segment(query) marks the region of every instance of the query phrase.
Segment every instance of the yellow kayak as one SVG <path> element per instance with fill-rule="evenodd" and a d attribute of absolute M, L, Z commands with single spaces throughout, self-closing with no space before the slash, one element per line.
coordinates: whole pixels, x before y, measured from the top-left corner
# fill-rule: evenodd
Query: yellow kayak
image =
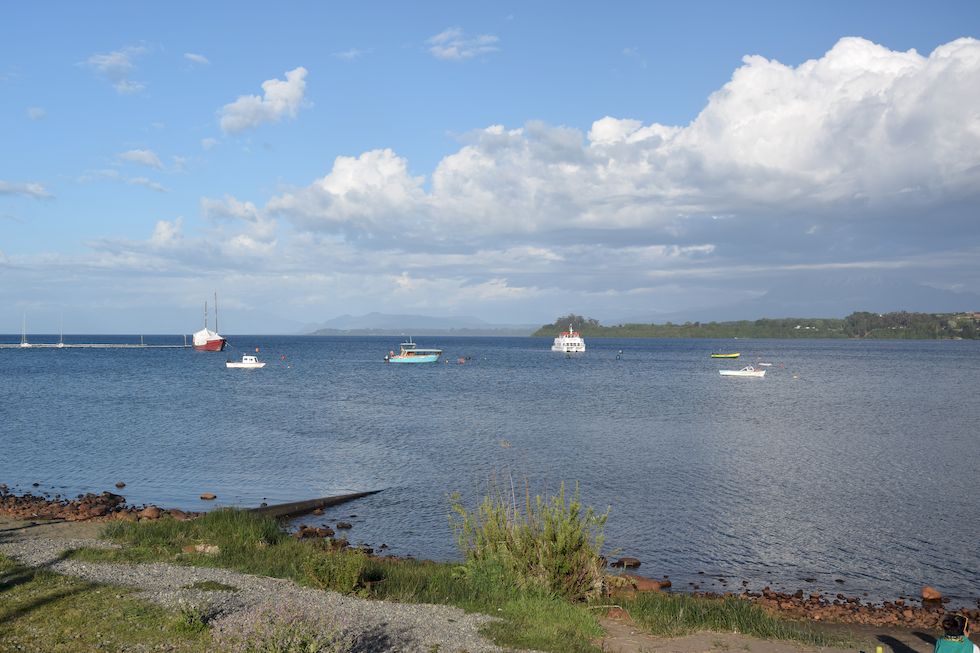
<path fill-rule="evenodd" d="M 732 359 L 740 357 L 740 352 L 733 353 L 712 353 L 710 356 L 713 358 L 721 358 Z"/>

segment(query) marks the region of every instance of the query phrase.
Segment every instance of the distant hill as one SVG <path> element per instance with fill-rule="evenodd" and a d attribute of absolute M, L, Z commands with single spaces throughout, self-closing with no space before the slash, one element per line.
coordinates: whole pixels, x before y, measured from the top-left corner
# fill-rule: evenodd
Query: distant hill
<path fill-rule="evenodd" d="M 359 316 L 343 315 L 313 327 L 308 331 L 309 335 L 392 335 L 397 336 L 420 335 L 473 336 L 528 336 L 536 329 L 538 325 L 523 325 L 491 324 L 477 318 L 468 316 L 459 316 L 437 317 L 417 315 L 389 314 L 375 312 Z"/>

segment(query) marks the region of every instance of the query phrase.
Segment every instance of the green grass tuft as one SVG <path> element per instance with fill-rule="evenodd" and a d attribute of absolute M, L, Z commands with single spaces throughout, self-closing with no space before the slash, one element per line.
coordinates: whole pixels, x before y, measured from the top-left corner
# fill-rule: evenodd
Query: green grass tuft
<path fill-rule="evenodd" d="M 734 597 L 710 598 L 679 594 L 643 593 L 631 599 L 615 599 L 610 602 L 620 605 L 626 609 L 636 624 L 655 635 L 669 637 L 681 636 L 701 631 L 741 633 L 762 639 L 798 641 L 813 646 L 834 646 L 849 645 L 850 641 L 815 629 L 807 624 L 779 618 L 768 613 L 748 601 Z"/>

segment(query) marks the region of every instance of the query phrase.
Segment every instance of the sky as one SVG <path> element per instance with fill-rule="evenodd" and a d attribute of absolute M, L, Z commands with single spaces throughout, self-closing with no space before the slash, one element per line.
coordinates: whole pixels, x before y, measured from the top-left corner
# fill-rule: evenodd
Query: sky
<path fill-rule="evenodd" d="M 980 2 L 829 2 L 816 3 L 516 2 L 479 3 L 11 2 L 0 7 L 0 333 L 43 332 L 188 333 L 201 327 L 203 304 L 217 292 L 224 332 L 292 333 L 346 314 L 384 313 L 474 317 L 492 324 L 544 324 L 572 311 L 605 322 L 843 316 L 854 310 L 980 311 Z"/>

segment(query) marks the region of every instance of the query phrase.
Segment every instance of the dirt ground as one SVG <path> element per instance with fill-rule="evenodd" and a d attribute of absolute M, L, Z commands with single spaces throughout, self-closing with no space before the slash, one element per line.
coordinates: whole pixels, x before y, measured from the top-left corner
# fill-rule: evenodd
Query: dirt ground
<path fill-rule="evenodd" d="M 857 643 L 854 648 L 811 647 L 795 642 L 764 640 L 733 633 L 698 633 L 690 636 L 671 638 L 656 637 L 642 632 L 633 625 L 629 618 L 624 615 L 619 617 L 608 617 L 600 620 L 607 634 L 600 644 L 605 653 L 841 653 L 876 653 L 877 647 L 881 647 L 881 653 L 932 653 L 934 649 L 935 634 L 901 629 L 848 625 L 822 624 L 817 626 L 830 631 L 843 633 Z"/>
<path fill-rule="evenodd" d="M 934 649 L 935 633 L 908 630 L 847 625 L 821 624 L 820 627 L 848 634 L 859 645 L 849 649 L 807 647 L 798 643 L 755 639 L 747 636 L 729 633 L 702 633 L 676 638 L 655 637 L 638 630 L 626 615 L 601 619 L 607 634 L 599 644 L 606 653 L 853 653 L 859 652 L 876 653 L 876 647 L 882 647 L 882 653 L 931 653 Z M 97 538 L 104 524 L 91 522 L 46 521 L 22 521 L 0 516 L 0 541 L 4 540 L 4 535 L 16 532 L 19 537 L 66 540 Z"/>
<path fill-rule="evenodd" d="M 98 538 L 100 532 L 105 524 L 86 521 L 85 522 L 51 521 L 23 521 L 0 516 L 0 540 L 7 533 L 17 532 L 19 537 L 25 537 L 47 539 L 64 540 Z"/>

